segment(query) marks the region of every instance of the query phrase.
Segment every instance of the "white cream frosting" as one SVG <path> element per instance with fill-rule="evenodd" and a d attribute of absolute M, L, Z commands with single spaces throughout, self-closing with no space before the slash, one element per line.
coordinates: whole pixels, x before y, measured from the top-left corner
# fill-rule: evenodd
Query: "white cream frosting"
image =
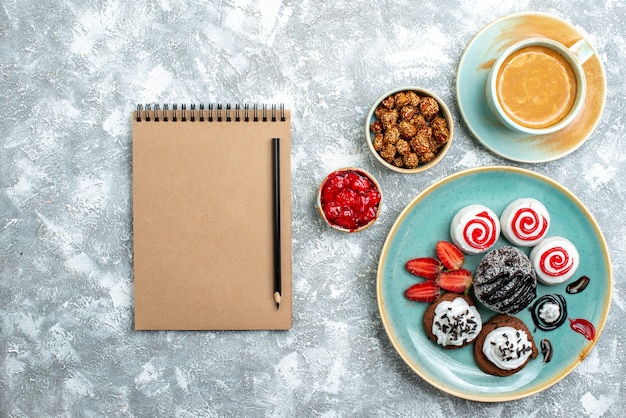
<path fill-rule="evenodd" d="M 502 370 L 514 370 L 524 365 L 532 353 L 532 345 L 524 331 L 506 326 L 497 328 L 492 331 L 486 336 L 482 349 L 484 354 L 488 360 Z"/>
<path fill-rule="evenodd" d="M 543 240 L 548 230 L 550 223 L 550 216 L 548 211 L 544 205 L 538 200 L 531 198 L 520 198 L 510 203 L 503 212 L 500 218 L 501 229 L 502 233 L 507 240 L 514 245 L 524 247 L 531 247 L 536 245 Z"/>
<path fill-rule="evenodd" d="M 549 302 L 545 302 L 541 307 L 539 311 L 539 316 L 545 323 L 551 324 L 558 320 L 560 316 L 560 307 L 556 304 Z"/>
<path fill-rule="evenodd" d="M 495 213 L 487 207 L 482 205 L 474 204 L 465 207 L 458 211 L 452 220 L 450 227 L 450 233 L 452 241 L 466 254 L 475 254 L 484 253 L 492 247 L 500 236 L 501 228 L 499 219 Z"/>
<path fill-rule="evenodd" d="M 434 316 L 432 328 L 432 332 L 437 338 L 437 344 L 444 346 L 461 346 L 467 342 L 473 341 L 478 335 L 482 329 L 482 321 L 479 313 L 475 306 L 469 305 L 465 299 L 458 297 L 451 301 L 442 301 L 436 306 Z"/>
<path fill-rule="evenodd" d="M 573 243 L 562 237 L 551 237 L 546 238 L 533 248 L 530 254 L 530 259 L 539 281 L 544 284 L 549 285 L 554 285 L 563 283 L 571 278 L 575 273 L 579 265 L 580 258 L 577 250 Z"/>

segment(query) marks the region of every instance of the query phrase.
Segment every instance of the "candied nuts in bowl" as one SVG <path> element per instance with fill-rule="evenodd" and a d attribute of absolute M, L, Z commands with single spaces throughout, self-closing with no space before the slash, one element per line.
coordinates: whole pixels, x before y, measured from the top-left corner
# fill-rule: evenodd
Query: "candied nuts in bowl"
<path fill-rule="evenodd" d="M 418 87 L 401 87 L 386 93 L 377 100 L 368 113 L 365 125 L 365 135 L 368 146 L 377 160 L 387 167 L 395 171 L 403 173 L 414 173 L 423 171 L 433 166 L 442 159 L 449 148 L 453 137 L 453 122 L 451 114 L 445 103 L 435 94 L 425 89 Z"/>
<path fill-rule="evenodd" d="M 380 186 L 372 176 L 363 170 L 352 167 L 337 169 L 325 177 L 318 190 L 317 199 L 317 207 L 324 221 L 332 228 L 345 232 L 358 232 L 372 225 L 380 213 L 382 195 Z"/>

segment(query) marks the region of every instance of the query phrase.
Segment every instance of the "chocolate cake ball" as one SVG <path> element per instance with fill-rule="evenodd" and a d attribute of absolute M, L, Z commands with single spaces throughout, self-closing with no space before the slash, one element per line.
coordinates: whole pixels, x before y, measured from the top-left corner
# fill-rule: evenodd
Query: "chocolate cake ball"
<path fill-rule="evenodd" d="M 537 279 L 535 271 L 528 257 L 520 250 L 511 246 L 502 246 L 488 253 L 477 266 L 474 277 L 473 286 L 476 299 L 489 309 L 502 314 L 514 314 L 527 307 L 536 296 Z"/>

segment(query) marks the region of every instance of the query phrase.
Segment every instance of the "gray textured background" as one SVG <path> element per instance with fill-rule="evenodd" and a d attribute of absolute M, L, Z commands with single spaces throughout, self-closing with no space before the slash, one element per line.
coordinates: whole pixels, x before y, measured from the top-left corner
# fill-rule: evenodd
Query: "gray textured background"
<path fill-rule="evenodd" d="M 43 416 L 375 416 L 622 416 L 626 408 L 626 349 L 624 345 L 626 214 L 624 147 L 626 91 L 626 5 L 621 1 L 452 1 L 220 1 L 213 4 L 185 0 L 135 1 L 3 0 L 0 11 L 0 417 Z M 578 368 L 557 385 L 533 397 L 503 404 L 481 404 L 453 398 L 427 385 L 406 366 L 389 343 L 378 314 L 375 287 L 376 268 L 383 241 L 397 215 L 412 198 L 432 182 L 461 169 L 490 164 L 512 164 L 550 176 L 577 194 L 597 218 L 610 247 L 615 279 L 610 316 L 598 344 Z M 130 114 L 137 102 L 202 102 L 284 102 L 293 109 L 292 133 L 294 326 L 290 332 L 133 332 Z M 486 23 L 517 11 L 543 11 L 569 21 L 589 35 L 605 66 L 608 88 L 607 105 L 598 128 L 581 149 L 559 161 L 535 165 L 513 164 L 486 151 L 470 136 L 459 115 L 454 92 L 456 66 L 465 46 Z M 446 158 L 435 169 L 418 176 L 402 176 L 385 169 L 368 154 L 361 128 L 370 105 L 386 90 L 404 85 L 419 85 L 432 89 L 450 103 L 456 123 L 455 140 Z M 382 216 L 373 228 L 355 235 L 342 235 L 324 226 L 313 208 L 317 184 L 331 169 L 354 164 L 373 173 L 386 193 Z"/>

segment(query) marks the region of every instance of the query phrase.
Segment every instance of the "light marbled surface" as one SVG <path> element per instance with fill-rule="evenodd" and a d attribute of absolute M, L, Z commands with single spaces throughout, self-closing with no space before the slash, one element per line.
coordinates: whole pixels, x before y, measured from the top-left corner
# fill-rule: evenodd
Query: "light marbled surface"
<path fill-rule="evenodd" d="M 429 2 L 220 1 L 213 5 L 192 1 L 46 1 L 5 0 L 0 6 L 0 363 L 0 417 L 75 416 L 454 416 L 622 416 L 626 408 L 626 349 L 624 345 L 626 228 L 622 220 L 626 214 L 624 147 L 626 91 L 626 5 L 620 1 L 593 2 L 564 0 L 507 2 L 445 0 Z M 595 216 L 606 237 L 613 261 L 614 285 L 610 315 L 601 338 L 584 362 L 560 383 L 533 397 L 506 403 L 484 404 L 457 399 L 429 386 L 405 365 L 389 342 L 378 315 L 375 286 L 377 264 L 383 241 L 397 215 L 414 196 L 434 181 L 464 168 L 496 164 L 524 166 L 553 178 L 577 194 Z M 130 113 L 138 102 L 219 102 L 284 102 L 293 109 L 292 133 L 294 325 L 290 332 L 133 332 L 133 306 Z M 535 165 L 514 164 L 485 151 L 470 135 L 459 115 L 454 91 L 456 66 L 465 46 L 482 27 L 496 18 L 518 11 L 542 11 L 567 20 L 589 35 L 605 66 L 608 89 L 607 106 L 595 132 L 580 150 L 559 161 Z M 382 92 L 403 85 L 420 85 L 435 91 L 450 104 L 456 123 L 455 140 L 447 156 L 434 170 L 407 178 L 383 168 L 368 153 L 361 130 L 369 107 Z M 327 172 L 351 164 L 369 170 L 381 183 L 385 196 L 382 216 L 373 228 L 355 235 L 343 235 L 324 226 L 313 208 L 316 188 Z"/>

